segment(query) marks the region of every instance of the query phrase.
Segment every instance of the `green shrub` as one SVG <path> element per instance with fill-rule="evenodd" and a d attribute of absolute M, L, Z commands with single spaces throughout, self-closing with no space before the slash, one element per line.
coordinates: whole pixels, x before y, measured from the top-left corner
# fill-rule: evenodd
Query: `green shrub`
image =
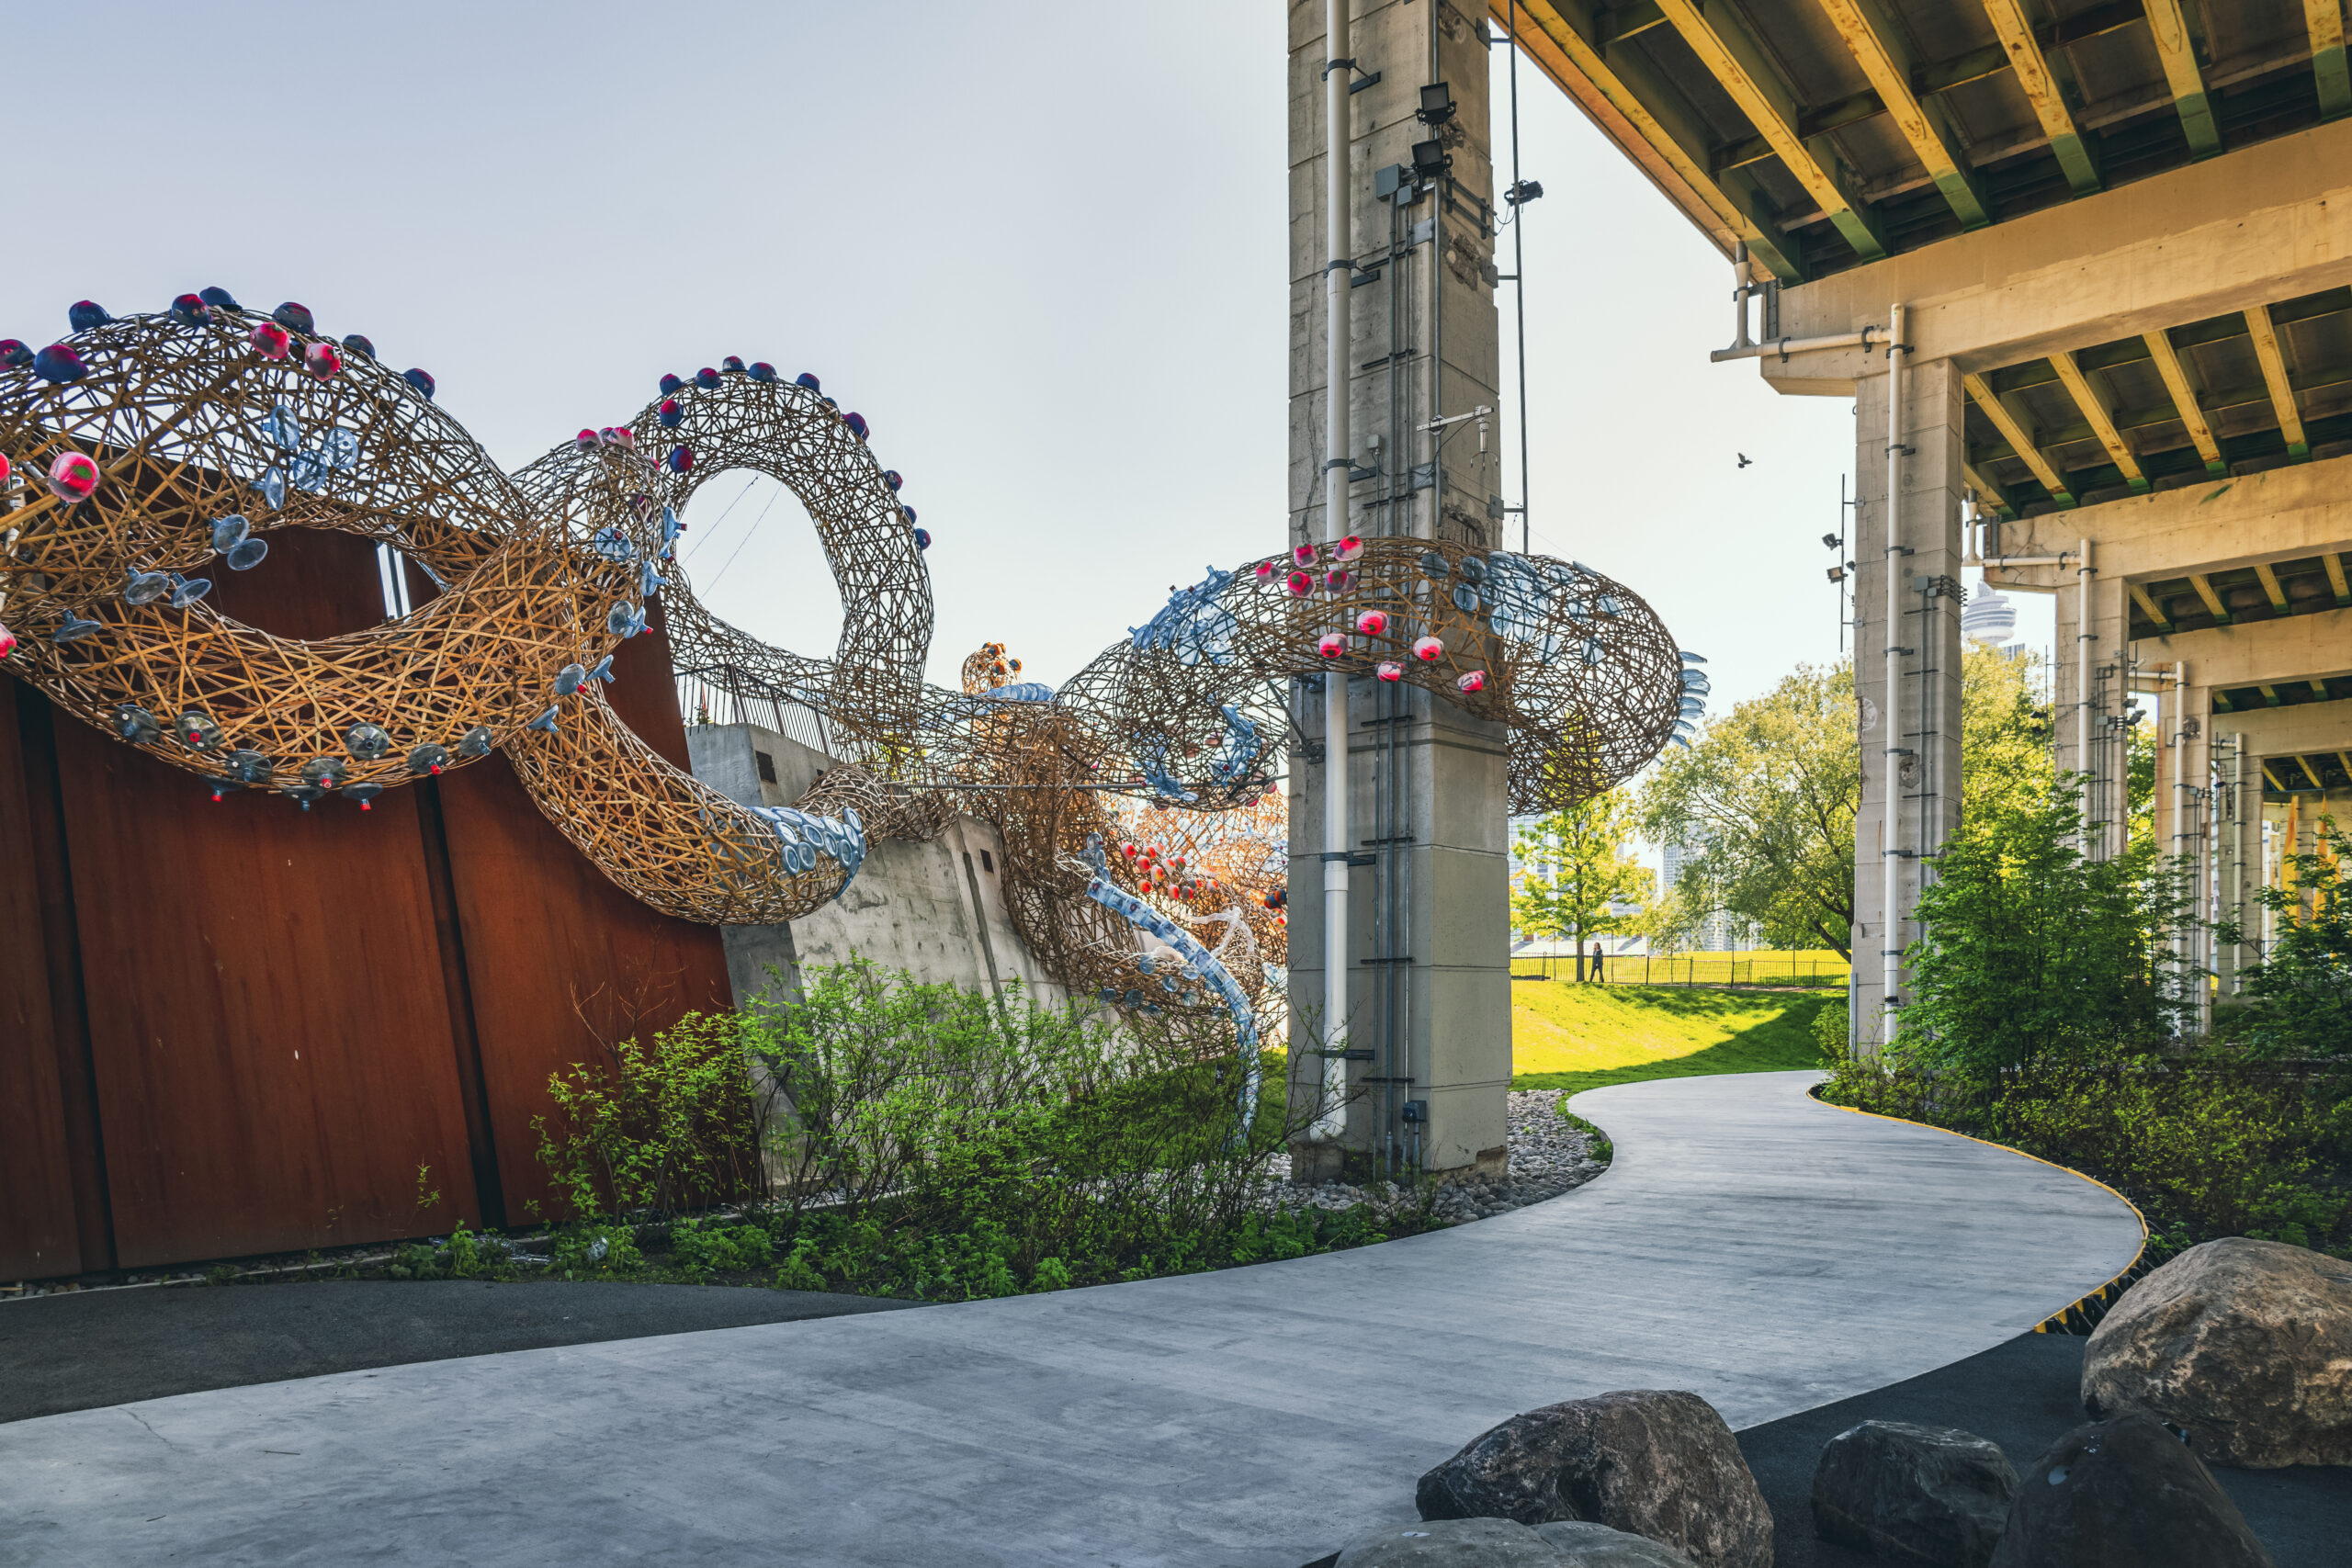
<path fill-rule="evenodd" d="M 2294 887 L 2262 886 L 2253 896 L 2272 914 L 2272 935 L 2261 961 L 2241 971 L 2242 1002 L 2226 1019 L 2217 1015 L 2216 1025 L 2257 1055 L 2267 1057 L 2340 1057 L 2352 1053 L 2352 907 L 2346 906 L 2338 862 L 2352 852 L 2352 839 L 2338 832 L 2333 818 L 2322 817 L 2315 829 L 2319 852 L 2288 855 Z M 2245 942 L 2253 933 L 2225 923 L 2217 933 L 2224 942 Z"/>
<path fill-rule="evenodd" d="M 1849 1055 L 1850 1016 L 1848 1003 L 1841 998 L 1826 1003 L 1816 1013 L 1812 1023 L 1813 1035 L 1825 1065 L 1834 1069 L 1846 1063 Z"/>
<path fill-rule="evenodd" d="M 555 1236 L 550 1250 L 550 1269 L 573 1278 L 625 1276 L 643 1267 L 644 1259 L 632 1227 L 610 1224 L 577 1225 L 566 1228 Z"/>
<path fill-rule="evenodd" d="M 774 1258 L 774 1239 L 766 1229 L 755 1224 L 741 1224 L 730 1226 L 707 1226 L 690 1218 L 678 1221 L 670 1228 L 669 1246 L 681 1268 L 695 1273 L 743 1271 L 767 1269 Z"/>
<path fill-rule="evenodd" d="M 552 1113 L 533 1118 L 538 1156 L 573 1214 L 583 1218 L 650 1213 L 663 1216 L 755 1191 L 762 1183 L 758 1138 L 773 1096 L 759 1086 L 749 1067 L 747 1020 L 739 1015 L 695 1013 L 646 1044 L 630 1038 L 609 1046 L 601 1063 L 578 1065 L 549 1077 Z"/>

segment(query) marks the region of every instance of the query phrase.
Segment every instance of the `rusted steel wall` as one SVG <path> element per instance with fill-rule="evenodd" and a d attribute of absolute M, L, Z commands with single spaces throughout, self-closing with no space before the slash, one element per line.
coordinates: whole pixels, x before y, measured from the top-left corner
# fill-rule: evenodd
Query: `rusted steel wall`
<path fill-rule="evenodd" d="M 334 800 L 304 813 L 282 798 L 232 795 L 216 805 L 194 776 L 159 765 L 51 709 L 10 681 L 0 705 L 0 897 L 15 930 L 0 945 L 0 1277 L 36 1277 L 386 1239 L 514 1216 L 545 1190 L 529 1129 L 550 1071 L 599 1054 L 598 1029 L 658 1030 L 688 1008 L 727 1004 L 724 959 L 716 931 L 655 917 L 615 888 L 545 823 L 501 759 L 380 796 L 367 812 Z M 218 582 L 224 612 L 287 636 L 317 637 L 375 624 L 383 613 L 372 547 L 349 536 L 286 532 L 261 570 Z M 683 760 L 684 737 L 660 637 L 641 637 L 616 660 L 616 705 L 659 747 Z M 419 1166 L 440 1201 L 420 1205 Z"/>

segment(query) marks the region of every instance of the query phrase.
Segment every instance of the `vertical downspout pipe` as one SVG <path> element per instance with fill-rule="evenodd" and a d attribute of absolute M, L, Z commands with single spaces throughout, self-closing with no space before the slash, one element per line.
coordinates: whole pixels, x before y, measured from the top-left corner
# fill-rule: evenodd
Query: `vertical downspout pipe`
<path fill-rule="evenodd" d="M 2077 767 L 2086 777 L 2082 791 L 2083 817 L 2077 845 L 2084 857 L 2092 859 L 2094 818 L 2105 812 L 2105 786 L 2094 760 L 2092 681 L 2092 582 L 2095 573 L 2092 540 L 2080 540 L 2078 562 L 2077 712 Z M 2099 828 L 2097 841 L 2103 852 L 2106 841 L 2106 829 Z"/>
<path fill-rule="evenodd" d="M 2193 841 L 2188 831 L 2188 814 L 2190 807 L 2186 772 L 2188 663 L 2185 659 L 2176 663 L 2171 695 L 2173 828 L 2172 855 L 2178 861 L 2186 856 Z M 2186 998 L 2195 1000 L 2201 987 L 2191 991 L 2189 973 L 2198 957 L 2196 931 L 2186 911 L 2176 926 L 2172 943 Z M 2192 897 L 2201 903 L 2201 876 L 2191 880 Z"/>
<path fill-rule="evenodd" d="M 1326 536 L 1334 544 L 1348 534 L 1351 464 L 1351 305 L 1352 265 L 1350 90 L 1353 73 L 1350 54 L 1350 0 L 1326 0 L 1327 64 L 1324 79 L 1326 120 L 1327 330 Z M 1317 1116 L 1308 1131 L 1311 1142 L 1336 1143 L 1345 1129 L 1345 1047 L 1349 996 L 1349 778 L 1348 678 L 1336 667 L 1324 672 L 1323 942 L 1325 1050 Z"/>
<path fill-rule="evenodd" d="M 1883 929 L 1883 991 L 1887 1020 L 1881 1043 L 1892 1043 L 1895 1010 L 1900 1007 L 1901 948 L 1899 905 L 1902 851 L 1900 845 L 1900 716 L 1903 550 L 1901 518 L 1904 444 L 1905 307 L 1893 305 L 1889 321 L 1886 466 L 1883 694 L 1886 739 L 1883 767 L 1882 888 Z"/>

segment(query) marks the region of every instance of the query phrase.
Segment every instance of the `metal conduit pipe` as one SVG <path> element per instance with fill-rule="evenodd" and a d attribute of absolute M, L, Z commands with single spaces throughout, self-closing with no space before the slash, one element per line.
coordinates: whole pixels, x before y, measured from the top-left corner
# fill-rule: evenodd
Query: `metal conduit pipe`
<path fill-rule="evenodd" d="M 2076 672 L 2077 687 L 2076 720 L 2077 768 L 2085 776 L 2080 826 L 2076 836 L 2078 852 L 2087 857 L 2091 852 L 2094 803 L 2090 792 L 2098 784 L 2092 755 L 2092 579 L 2096 576 L 2090 539 L 2081 540 L 2077 556 L 2078 620 Z M 2103 791 L 2098 807 L 2104 807 Z"/>
<path fill-rule="evenodd" d="M 1893 1040 L 1894 1013 L 1900 1005 L 1901 945 L 1898 909 L 1902 851 L 1900 847 L 1900 698 L 1902 544 L 1902 459 L 1908 450 L 1903 439 L 1905 346 L 1903 343 L 1904 306 L 1898 303 L 1891 308 L 1887 344 L 1888 367 L 1884 583 L 1883 717 L 1887 729 L 1882 773 L 1883 814 L 1882 835 L 1883 990 L 1886 1018 L 1881 1043 Z"/>
<path fill-rule="evenodd" d="M 1351 419 L 1350 310 L 1353 266 L 1351 214 L 1350 0 L 1326 0 L 1327 64 L 1325 71 L 1326 163 L 1327 439 L 1324 479 L 1327 538 L 1335 543 L 1346 536 L 1351 455 Z M 1342 671 L 1330 670 L 1324 674 L 1323 943 L 1325 1036 L 1318 1111 L 1307 1133 L 1311 1142 L 1330 1143 L 1340 1139 L 1345 1128 L 1345 1042 L 1348 1012 L 1349 893 L 1348 681 Z"/>
<path fill-rule="evenodd" d="M 1894 339 L 1891 330 L 1867 325 L 1856 332 L 1804 338 L 1783 338 L 1711 351 L 1710 361 L 1717 363 L 1774 355 L 1784 359 L 1795 354 L 1846 348 L 1860 347 L 1866 351 L 1877 342 L 1888 342 L 1891 349 Z"/>
<path fill-rule="evenodd" d="M 2184 660 L 2176 663 L 2171 689 L 2173 836 L 2172 853 L 2177 858 L 2187 856 L 2192 848 L 2187 827 L 2190 802 L 2186 772 L 2188 663 Z M 2195 1000 L 2195 993 L 2188 991 L 2190 970 L 2196 959 L 2194 932 L 2187 914 L 2176 923 L 2172 942 L 2179 981 L 2188 999 Z M 2199 902 L 2203 892 L 2201 867 L 2195 867 L 2191 885 Z"/>

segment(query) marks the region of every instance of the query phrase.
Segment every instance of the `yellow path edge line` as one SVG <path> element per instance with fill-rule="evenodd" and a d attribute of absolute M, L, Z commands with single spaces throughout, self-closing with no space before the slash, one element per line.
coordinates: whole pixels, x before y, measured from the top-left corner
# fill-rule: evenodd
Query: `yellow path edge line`
<path fill-rule="evenodd" d="M 2086 1311 L 2096 1302 L 2103 1310 L 2144 1271 L 2151 1232 L 2144 1215 L 2122 1192 L 2087 1174 L 2016 1148 L 1932 1124 L 1841 1105 L 1820 1097 L 1818 1083 L 1808 1089 L 1807 1096 L 1825 1107 L 1858 1115 L 1929 1129 L 2050 1167 L 2109 1192 L 2132 1213 L 2142 1231 L 2141 1246 L 2131 1263 L 2104 1285 L 2062 1308 L 2035 1326 L 2034 1333 L 2076 1333 L 2066 1322 L 2070 1314 L 2084 1325 L 2080 1332 L 2086 1336 L 2095 1325 Z"/>

